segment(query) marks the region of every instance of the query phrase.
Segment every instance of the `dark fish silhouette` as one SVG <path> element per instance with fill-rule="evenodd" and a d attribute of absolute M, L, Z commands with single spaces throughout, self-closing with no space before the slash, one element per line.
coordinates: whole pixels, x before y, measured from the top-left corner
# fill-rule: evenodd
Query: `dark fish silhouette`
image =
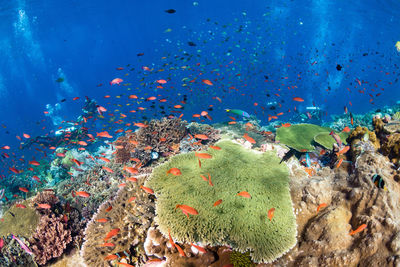
<path fill-rule="evenodd" d="M 167 9 L 169 10 L 165 10 L 165 12 L 171 14 L 176 13 L 176 10 L 174 9 Z"/>

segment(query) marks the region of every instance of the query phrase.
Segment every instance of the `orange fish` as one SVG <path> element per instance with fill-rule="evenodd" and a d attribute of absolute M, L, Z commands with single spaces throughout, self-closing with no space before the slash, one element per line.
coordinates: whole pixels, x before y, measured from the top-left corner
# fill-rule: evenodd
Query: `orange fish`
<path fill-rule="evenodd" d="M 170 231 L 168 228 L 169 241 L 172 247 L 175 247 L 175 244 L 171 236 Z"/>
<path fill-rule="evenodd" d="M 114 228 L 116 229 L 113 229 L 108 233 L 104 239 L 104 241 L 106 241 L 118 234 L 120 231 L 120 229 L 118 228 Z"/>
<path fill-rule="evenodd" d="M 167 174 L 171 174 L 170 173 L 176 176 L 178 176 L 182 174 L 180 170 L 181 169 L 176 168 L 172 168 L 168 170 L 167 173 Z"/>
<path fill-rule="evenodd" d="M 114 79 L 110 82 L 110 86 L 111 85 L 117 84 L 118 85 L 122 82 L 124 81 L 120 78 L 116 78 Z"/>
<path fill-rule="evenodd" d="M 174 105 L 173 107 L 178 109 L 179 108 L 183 108 L 183 106 L 181 105 Z"/>
<path fill-rule="evenodd" d="M 212 158 L 212 155 L 211 155 L 207 153 L 201 153 L 195 152 L 195 156 L 199 158 L 205 159 Z"/>
<path fill-rule="evenodd" d="M 129 95 L 129 98 L 132 99 L 136 99 L 139 98 L 135 95 Z"/>
<path fill-rule="evenodd" d="M 111 168 L 103 166 L 102 165 L 102 169 L 103 169 L 110 173 L 114 173 L 114 172 Z"/>
<path fill-rule="evenodd" d="M 137 197 L 132 197 L 128 199 L 128 203 L 129 203 L 135 200 L 136 198 Z"/>
<path fill-rule="evenodd" d="M 22 204 L 16 204 L 15 206 L 19 208 L 26 208 L 26 206 Z"/>
<path fill-rule="evenodd" d="M 228 122 L 229 125 L 234 124 L 236 124 L 236 121 L 232 121 Z"/>
<path fill-rule="evenodd" d="M 30 139 L 30 135 L 25 133 L 23 133 L 23 137 L 28 139 L 29 137 Z"/>
<path fill-rule="evenodd" d="M 202 247 L 195 245 L 191 242 L 191 246 L 195 247 L 196 249 L 202 253 L 206 253 L 206 250 Z"/>
<path fill-rule="evenodd" d="M 100 137 L 111 138 L 113 137 L 110 135 L 109 134 L 107 131 L 102 131 L 104 132 L 96 133 L 96 136 Z"/>
<path fill-rule="evenodd" d="M 128 267 L 135 267 L 135 266 L 125 263 L 121 262 L 117 262 L 117 264 L 122 265 Z"/>
<path fill-rule="evenodd" d="M 242 136 L 247 140 L 247 141 L 253 144 L 254 144 L 257 142 L 246 133 Z"/>
<path fill-rule="evenodd" d="M 213 84 L 210 80 L 204 79 L 203 78 L 202 82 L 208 85 L 213 86 Z"/>
<path fill-rule="evenodd" d="M 200 175 L 201 177 L 204 181 L 208 181 L 208 180 L 204 175 Z"/>
<path fill-rule="evenodd" d="M 87 143 L 84 141 L 79 141 L 78 144 L 83 146 L 87 146 Z"/>
<path fill-rule="evenodd" d="M 275 208 L 271 208 L 268 212 L 268 217 L 270 221 L 271 221 L 274 215 Z"/>
<path fill-rule="evenodd" d="M 39 166 L 40 164 L 40 163 L 34 160 L 30 161 L 29 160 L 29 164 L 36 166 Z"/>
<path fill-rule="evenodd" d="M 108 212 L 112 210 L 112 206 L 111 205 L 104 211 Z"/>
<path fill-rule="evenodd" d="M 44 203 L 40 204 L 37 204 L 38 207 L 42 209 L 49 209 L 52 207 L 48 204 Z"/>
<path fill-rule="evenodd" d="M 156 80 L 157 83 L 161 84 L 165 84 L 168 82 L 166 80 L 162 79 L 158 80 Z"/>
<path fill-rule="evenodd" d="M 19 190 L 23 192 L 28 193 L 29 191 L 27 188 L 23 187 L 19 187 Z"/>
<path fill-rule="evenodd" d="M 318 205 L 317 210 L 317 214 L 320 210 L 320 209 L 325 207 L 328 205 L 325 203 L 320 203 L 322 204 Z"/>
<path fill-rule="evenodd" d="M 182 205 L 178 204 L 179 205 L 176 205 L 175 211 L 178 208 L 180 208 L 185 215 L 189 218 L 189 214 L 194 215 L 198 215 L 198 211 L 192 207 L 186 205 Z"/>
<path fill-rule="evenodd" d="M 367 226 L 366 224 L 363 224 L 359 226 L 356 230 L 352 230 L 349 234 L 349 235 L 353 235 L 358 233 L 364 230 Z"/>
<path fill-rule="evenodd" d="M 204 140 L 208 140 L 208 136 L 207 136 L 203 134 L 197 134 L 193 136 L 197 139 Z"/>
<path fill-rule="evenodd" d="M 76 196 L 84 197 L 85 198 L 90 197 L 91 194 L 85 191 L 75 191 Z"/>
<path fill-rule="evenodd" d="M 338 163 L 337 162 L 336 168 L 339 168 L 343 161 L 343 158 L 341 158 Z"/>
<path fill-rule="evenodd" d="M 115 255 L 112 254 L 107 256 L 103 259 L 106 260 L 114 260 L 118 258 L 118 257 L 119 256 Z"/>
<path fill-rule="evenodd" d="M 220 199 L 216 201 L 213 205 L 213 207 L 220 205 L 222 203 L 222 199 Z"/>
<path fill-rule="evenodd" d="M 132 174 L 137 174 L 138 172 L 138 170 L 136 168 L 124 166 L 123 170 L 124 170 Z"/>
<path fill-rule="evenodd" d="M 248 192 L 244 191 L 241 191 L 241 192 L 237 194 L 237 196 L 241 196 L 247 198 L 251 198 L 251 196 Z"/>
<path fill-rule="evenodd" d="M 175 246 L 179 252 L 180 255 L 184 257 L 186 257 L 185 253 L 184 252 L 181 247 L 177 244 L 175 244 Z"/>
<path fill-rule="evenodd" d="M 217 146 L 214 146 L 210 145 L 209 147 L 216 150 L 221 150 L 221 147 Z"/>
<path fill-rule="evenodd" d="M 137 182 L 137 178 L 133 177 L 127 177 L 126 180 L 129 181 L 133 182 Z"/>
<path fill-rule="evenodd" d="M 104 243 L 99 246 L 104 247 L 113 247 L 116 245 L 112 243 Z"/>
<path fill-rule="evenodd" d="M 142 186 L 139 187 L 144 190 L 146 192 L 150 194 L 154 194 L 154 191 L 150 188 Z"/>
<path fill-rule="evenodd" d="M 108 163 L 109 161 L 110 163 L 110 160 L 106 158 L 102 157 L 100 157 L 98 158 Z"/>
<path fill-rule="evenodd" d="M 343 149 L 336 153 L 337 155 L 338 156 L 342 154 L 344 154 L 348 152 L 350 148 L 350 146 L 345 146 Z"/>
<path fill-rule="evenodd" d="M 100 219 L 95 220 L 100 223 L 104 223 L 108 222 L 108 219 L 104 218 L 100 218 Z"/>
<path fill-rule="evenodd" d="M 147 101 L 151 101 L 156 99 L 156 97 L 154 96 L 150 96 L 152 97 L 149 97 L 145 100 Z"/>
<path fill-rule="evenodd" d="M 294 96 L 293 101 L 302 102 L 304 101 L 304 99 L 299 97 L 295 97 Z"/>
<path fill-rule="evenodd" d="M 290 123 L 286 123 L 281 125 L 283 127 L 289 127 L 292 125 Z"/>
<path fill-rule="evenodd" d="M 143 123 L 134 123 L 135 126 L 142 128 L 148 127 L 149 126 Z"/>
<path fill-rule="evenodd" d="M 345 129 L 342 130 L 342 132 L 349 132 L 352 130 L 347 126 L 343 128 Z"/>
<path fill-rule="evenodd" d="M 201 168 L 201 162 L 199 158 L 198 159 L 199 168 Z"/>

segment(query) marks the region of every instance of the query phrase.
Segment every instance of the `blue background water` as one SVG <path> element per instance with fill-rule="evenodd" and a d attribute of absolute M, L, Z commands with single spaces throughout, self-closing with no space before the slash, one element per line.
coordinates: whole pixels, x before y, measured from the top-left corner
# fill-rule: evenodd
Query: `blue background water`
<path fill-rule="evenodd" d="M 193 113 L 199 113 L 213 104 L 215 109 L 209 113 L 215 121 L 227 121 L 223 108 L 240 108 L 258 116 L 267 125 L 267 114 L 273 115 L 281 111 L 286 113 L 296 105 L 300 111 L 314 103 L 329 114 L 342 114 L 344 105 L 356 114 L 394 103 L 400 99 L 399 78 L 400 54 L 393 45 L 400 40 L 400 1 L 235 1 L 231 0 L 203 1 L 35 1 L 20 0 L 3 3 L 0 12 L 0 124 L 0 146 L 9 145 L 19 155 L 30 152 L 19 151 L 16 136 L 25 133 L 35 136 L 48 133 L 58 127 L 50 117 L 45 116 L 46 105 L 60 103 L 60 108 L 56 113 L 61 120 L 75 120 L 81 113 L 84 96 L 94 98 L 111 112 L 116 108 L 126 113 L 133 106 L 125 106 L 129 93 L 145 97 L 160 94 L 176 105 L 182 100 L 178 93 L 188 95 L 184 118 L 190 120 Z M 284 107 L 274 111 L 266 110 L 263 116 L 261 107 L 272 101 L 280 102 Z M 132 84 L 127 92 L 127 86 L 110 86 L 109 82 L 117 76 Z M 154 80 L 171 78 L 165 88 L 154 93 Z M 129 119 L 138 122 L 142 120 L 141 115 L 155 116 L 150 108 L 142 114 L 130 114 Z M 182 86 L 184 77 L 199 78 L 190 88 Z M 202 84 L 200 79 L 208 79 L 214 82 L 213 88 Z M 306 102 L 296 103 L 290 99 L 296 96 L 304 98 Z M 154 69 L 150 75 L 141 69 L 143 65 Z M 172 8 L 177 12 L 170 15 L 164 11 Z M 222 97 L 222 104 L 215 100 L 213 96 Z M 191 66 L 191 70 L 182 70 L 183 65 Z M 140 86 L 143 75 L 147 86 Z M 341 71 L 336 70 L 337 63 L 344 67 Z M 60 77 L 64 77 L 63 83 L 55 82 Z M 291 115 L 284 115 L 283 120 L 289 120 Z M 189 46 L 188 41 L 194 42 L 197 46 Z M 168 70 L 174 65 L 180 70 Z M 104 99 L 104 95 L 112 95 L 111 99 Z M 230 90 L 231 85 L 241 91 Z M 298 86 L 288 91 L 287 86 Z M 124 66 L 122 72 L 115 69 Z M 158 108 L 155 115 L 161 116 Z M 363 83 L 359 87 L 356 79 Z M 124 93 L 120 99 L 114 97 Z M 163 67 L 165 71 L 155 72 Z M 264 82 L 267 75 L 270 82 Z M 78 95 L 80 100 L 72 101 Z"/>

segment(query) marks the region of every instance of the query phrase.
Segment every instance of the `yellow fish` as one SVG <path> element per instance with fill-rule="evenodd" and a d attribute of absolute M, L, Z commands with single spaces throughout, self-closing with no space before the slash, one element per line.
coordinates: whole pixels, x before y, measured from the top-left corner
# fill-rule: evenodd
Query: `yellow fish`
<path fill-rule="evenodd" d="M 400 52 L 400 41 L 397 41 L 395 46 L 398 52 Z"/>

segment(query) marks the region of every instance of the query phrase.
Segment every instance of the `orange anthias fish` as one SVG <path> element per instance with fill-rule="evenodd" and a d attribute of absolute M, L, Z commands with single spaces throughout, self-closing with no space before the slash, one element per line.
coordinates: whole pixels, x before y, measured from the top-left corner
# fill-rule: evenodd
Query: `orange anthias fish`
<path fill-rule="evenodd" d="M 222 203 L 222 199 L 220 199 L 216 201 L 213 205 L 213 207 L 220 205 Z"/>
<path fill-rule="evenodd" d="M 35 166 L 39 166 L 40 164 L 40 163 L 34 160 L 30 161 L 28 163 Z"/>
<path fill-rule="evenodd" d="M 23 187 L 19 187 L 19 190 L 23 192 L 28 193 L 29 191 L 27 188 Z"/>
<path fill-rule="evenodd" d="M 104 247 L 113 247 L 116 245 L 112 243 L 104 243 L 99 246 Z"/>
<path fill-rule="evenodd" d="M 195 247 L 196 249 L 202 253 L 206 253 L 206 250 L 202 247 L 195 245 L 191 242 L 191 246 Z"/>
<path fill-rule="evenodd" d="M 40 203 L 42 204 L 37 204 L 38 207 L 42 209 L 49 209 L 52 207 L 50 205 L 45 203 Z"/>
<path fill-rule="evenodd" d="M 350 148 L 350 146 L 345 146 L 343 149 L 336 153 L 337 157 L 338 156 L 342 154 L 344 154 L 348 152 Z"/>
<path fill-rule="evenodd" d="M 172 247 L 175 247 L 175 244 L 171 236 L 170 231 L 168 228 L 169 241 Z"/>
<path fill-rule="evenodd" d="M 243 139 L 244 138 L 249 142 L 253 144 L 254 144 L 257 142 L 246 133 L 243 135 Z"/>
<path fill-rule="evenodd" d="M 177 204 L 179 205 L 176 205 L 175 211 L 178 208 L 180 208 L 185 215 L 189 218 L 189 214 L 192 215 L 198 215 L 198 211 L 192 207 L 185 205 Z"/>
<path fill-rule="evenodd" d="M 110 135 L 109 134 L 107 131 L 102 131 L 104 132 L 96 133 L 96 136 L 100 137 L 111 138 L 113 137 Z"/>
<path fill-rule="evenodd" d="M 217 146 L 214 146 L 210 145 L 209 147 L 216 150 L 221 150 L 221 147 Z"/>
<path fill-rule="evenodd" d="M 211 155 L 207 153 L 201 153 L 195 152 L 195 156 L 199 158 L 206 159 L 212 158 L 212 155 Z"/>
<path fill-rule="evenodd" d="M 304 102 L 304 99 L 299 97 L 295 97 L 294 96 L 293 101 L 301 102 Z"/>
<path fill-rule="evenodd" d="M 87 192 L 83 191 L 75 191 L 76 196 L 84 197 L 85 198 L 90 197 L 91 194 Z"/>
<path fill-rule="evenodd" d="M 251 198 L 251 196 L 248 192 L 244 191 L 241 191 L 241 192 L 237 194 L 237 196 L 241 196 L 247 198 Z"/>
<path fill-rule="evenodd" d="M 120 78 L 116 78 L 114 79 L 110 82 L 110 86 L 111 85 L 117 84 L 118 85 L 122 82 L 124 81 Z"/>
<path fill-rule="evenodd" d="M 349 132 L 352 130 L 347 126 L 343 128 L 342 132 Z"/>
<path fill-rule="evenodd" d="M 274 215 L 275 208 L 271 208 L 268 212 L 268 217 L 270 221 L 271 221 Z"/>
<path fill-rule="evenodd" d="M 142 186 L 139 187 L 144 190 L 146 192 L 150 194 L 154 194 L 154 191 L 150 188 Z"/>
<path fill-rule="evenodd" d="M 167 173 L 168 174 L 172 174 L 176 176 L 178 176 L 182 174 L 180 170 L 181 169 L 176 168 L 172 168 L 168 170 Z"/>
<path fill-rule="evenodd" d="M 118 258 L 118 256 L 113 254 L 107 256 L 103 259 L 106 260 L 114 260 Z"/>
<path fill-rule="evenodd" d="M 213 84 L 210 80 L 204 79 L 203 78 L 202 82 L 208 85 L 213 86 Z"/>
<path fill-rule="evenodd" d="M 204 140 L 208 140 L 208 136 L 203 134 L 197 134 L 193 136 L 197 139 Z"/>
<path fill-rule="evenodd" d="M 114 172 L 111 168 L 103 166 L 102 165 L 102 169 L 103 169 L 110 173 L 114 173 Z"/>
<path fill-rule="evenodd" d="M 336 166 L 336 168 L 339 168 L 341 165 L 343 161 L 343 158 L 341 158 L 338 162 Z"/>
<path fill-rule="evenodd" d="M 322 204 L 318 205 L 317 210 L 317 214 L 320 210 L 320 209 L 325 207 L 328 205 L 325 203 L 320 203 Z"/>
<path fill-rule="evenodd" d="M 15 205 L 16 207 L 21 208 L 26 208 L 26 206 L 22 204 L 19 204 L 19 203 Z"/>
<path fill-rule="evenodd" d="M 186 257 L 185 253 L 184 252 L 181 247 L 177 244 L 175 244 L 175 246 L 179 252 L 180 255 L 184 257 Z"/>
<path fill-rule="evenodd" d="M 364 230 L 367 226 L 366 224 L 363 224 L 359 226 L 356 230 L 352 230 L 349 234 L 349 235 L 353 235 L 358 233 Z"/>
<path fill-rule="evenodd" d="M 108 222 L 108 219 L 104 218 L 100 218 L 100 219 L 95 220 L 100 223 L 104 223 Z"/>
<path fill-rule="evenodd" d="M 108 233 L 104 239 L 104 241 L 106 241 L 118 234 L 120 231 L 120 229 L 118 228 L 114 228 L 116 229 L 113 229 Z"/>
<path fill-rule="evenodd" d="M 148 127 L 149 126 L 143 123 L 134 123 L 135 126 L 142 128 Z"/>

